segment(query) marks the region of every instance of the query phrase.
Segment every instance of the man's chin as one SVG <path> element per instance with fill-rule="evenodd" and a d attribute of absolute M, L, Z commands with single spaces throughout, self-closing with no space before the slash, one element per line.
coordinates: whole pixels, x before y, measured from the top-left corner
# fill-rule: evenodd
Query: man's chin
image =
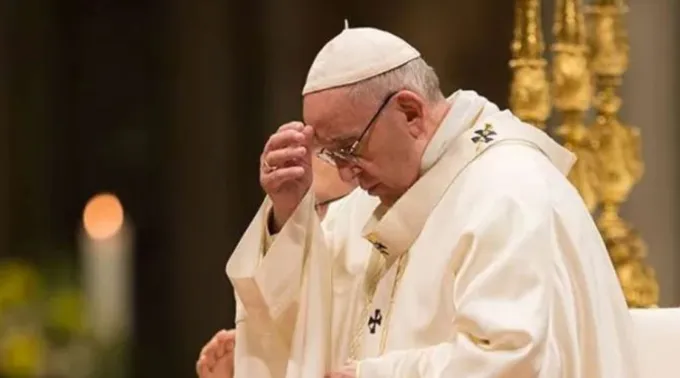
<path fill-rule="evenodd" d="M 382 205 L 387 207 L 391 207 L 393 204 L 397 202 L 398 198 L 399 197 L 395 198 L 394 196 L 384 195 L 375 195 L 375 197 L 378 197 Z"/>
<path fill-rule="evenodd" d="M 395 202 L 397 202 L 390 198 L 386 198 L 384 199 L 381 197 L 377 197 L 381 200 L 380 201 L 381 206 L 388 208 L 392 207 Z"/>
<path fill-rule="evenodd" d="M 392 207 L 393 205 L 397 203 L 403 194 L 404 193 L 400 194 L 389 193 L 391 194 L 387 194 L 379 195 L 378 197 L 383 205 L 388 207 Z"/>

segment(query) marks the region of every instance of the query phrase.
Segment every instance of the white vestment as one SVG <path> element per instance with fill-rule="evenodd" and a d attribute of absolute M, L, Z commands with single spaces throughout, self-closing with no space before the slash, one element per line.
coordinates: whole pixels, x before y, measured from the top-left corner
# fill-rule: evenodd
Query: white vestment
<path fill-rule="evenodd" d="M 315 214 L 312 194 L 307 195 L 272 243 L 265 230 L 271 205 L 266 199 L 227 264 L 227 273 L 234 286 L 237 299 L 235 378 L 321 378 L 325 372 L 337 370 L 351 358 L 359 361 L 359 378 L 555 377 L 612 378 L 637 377 L 631 325 L 623 294 L 603 242 L 579 194 L 565 177 L 574 162 L 573 155 L 540 131 L 470 91 L 458 91 L 450 99 L 452 107 L 424 154 L 422 176 L 391 208 L 384 210 L 376 199 L 359 189 L 331 206 L 322 224 Z"/>

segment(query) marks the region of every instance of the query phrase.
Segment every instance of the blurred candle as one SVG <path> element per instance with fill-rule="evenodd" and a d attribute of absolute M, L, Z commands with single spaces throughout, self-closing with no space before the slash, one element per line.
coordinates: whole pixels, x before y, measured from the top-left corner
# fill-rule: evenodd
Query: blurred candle
<path fill-rule="evenodd" d="M 97 340 L 105 344 L 121 341 L 120 338 L 129 336 L 131 321 L 132 304 L 131 299 L 131 263 L 133 243 L 132 230 L 125 218 L 125 212 L 118 198 L 114 194 L 102 193 L 91 198 L 85 207 L 82 220 L 83 224 L 79 237 L 88 320 Z"/>

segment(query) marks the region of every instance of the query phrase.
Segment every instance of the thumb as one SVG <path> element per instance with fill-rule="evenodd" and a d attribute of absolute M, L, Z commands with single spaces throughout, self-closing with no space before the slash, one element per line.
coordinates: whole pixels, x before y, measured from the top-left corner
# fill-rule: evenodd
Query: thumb
<path fill-rule="evenodd" d="M 309 125 L 305 125 L 302 131 L 302 132 L 305 137 L 305 147 L 308 147 L 308 153 L 313 145 L 314 132 L 314 128 L 313 127 Z"/>
<path fill-rule="evenodd" d="M 314 130 L 312 126 L 307 125 L 303 128 L 302 132 L 305 138 L 304 142 L 304 146 L 306 149 L 305 162 L 311 165 L 312 153 L 314 142 L 313 143 L 314 137 Z"/>

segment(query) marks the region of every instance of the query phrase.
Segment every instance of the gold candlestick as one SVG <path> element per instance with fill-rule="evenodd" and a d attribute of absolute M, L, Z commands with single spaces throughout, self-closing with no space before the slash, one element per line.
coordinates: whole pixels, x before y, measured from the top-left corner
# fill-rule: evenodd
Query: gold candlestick
<path fill-rule="evenodd" d="M 541 29 L 540 2 L 536 0 L 516 0 L 515 11 L 515 22 L 514 37 L 511 45 L 512 57 L 509 65 L 513 71 L 513 77 L 510 90 L 510 108 L 517 117 L 542 129 L 546 128 L 545 123 L 550 114 L 551 106 L 550 102 L 549 87 L 546 70 L 546 61 L 543 56 L 544 48 L 544 42 Z"/>
<path fill-rule="evenodd" d="M 597 221 L 622 285 L 629 307 L 653 307 L 658 303 L 659 289 L 653 269 L 645 264 L 646 247 L 639 234 L 619 216 L 620 205 L 626 201 L 631 190 L 640 179 L 643 173 L 643 165 L 640 154 L 640 137 L 638 128 L 624 126 L 617 117 L 622 101 L 617 92 L 622 80 L 623 75 L 628 68 L 629 46 L 624 23 L 624 14 L 628 11 L 622 0 L 597 0 L 588 9 L 592 55 L 591 66 L 596 78 L 596 94 L 594 98 L 594 106 L 597 111 L 596 119 L 591 129 L 592 138 L 597 145 L 597 173 L 599 181 L 598 194 L 602 204 L 602 211 Z"/>
<path fill-rule="evenodd" d="M 587 55 L 588 49 L 586 36 L 584 16 L 582 10 L 581 0 L 556 0 L 553 33 L 556 42 L 552 45 L 553 57 L 553 99 L 555 107 L 561 115 L 561 123 L 555 132 L 563 139 L 565 146 L 577 155 L 578 159 L 569 175 L 570 180 L 578 190 L 591 213 L 595 210 L 598 202 L 597 193 L 597 177 L 595 170 L 595 164 L 594 146 L 589 136 L 589 131 L 584 122 L 585 113 L 590 107 L 592 92 L 591 73 L 588 67 Z"/>

